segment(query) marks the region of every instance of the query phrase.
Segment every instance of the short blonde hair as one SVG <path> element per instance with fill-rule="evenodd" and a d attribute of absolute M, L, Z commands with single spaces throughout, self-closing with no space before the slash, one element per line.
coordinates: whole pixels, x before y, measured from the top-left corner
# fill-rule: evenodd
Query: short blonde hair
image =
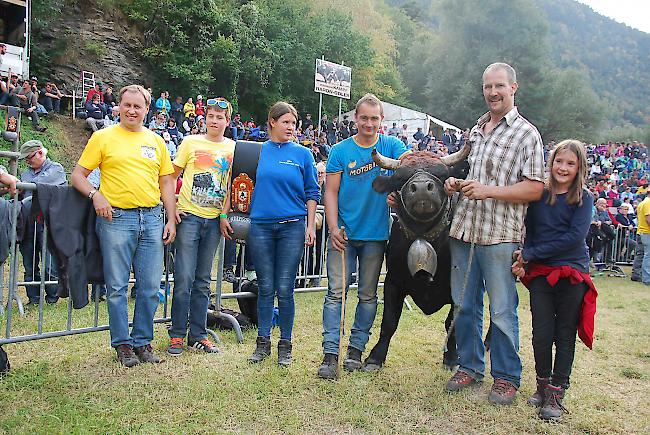
<path fill-rule="evenodd" d="M 367 93 L 362 97 L 358 100 L 355 106 L 355 113 L 362 104 L 366 104 L 374 106 L 379 106 L 381 116 L 385 115 L 383 111 L 383 106 L 381 102 L 378 97 L 371 93 Z"/>
<path fill-rule="evenodd" d="M 133 85 L 128 85 L 121 88 L 117 98 L 120 100 L 125 92 L 139 93 L 144 97 L 147 108 L 151 103 L 151 94 L 143 87 L 139 85 L 131 84 Z"/>

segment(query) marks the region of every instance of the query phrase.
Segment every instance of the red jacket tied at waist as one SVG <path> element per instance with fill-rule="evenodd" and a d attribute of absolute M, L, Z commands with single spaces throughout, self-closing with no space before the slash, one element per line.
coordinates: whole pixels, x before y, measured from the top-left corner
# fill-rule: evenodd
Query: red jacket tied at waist
<path fill-rule="evenodd" d="M 594 332 L 594 321 L 596 310 L 596 301 L 598 293 L 592 280 L 588 273 L 581 272 L 569 266 L 547 266 L 531 262 L 525 275 L 520 281 L 530 290 L 530 285 L 534 277 L 545 276 L 548 283 L 553 287 L 562 278 L 569 279 L 570 283 L 574 285 L 583 282 L 587 283 L 588 289 L 584 296 L 581 309 L 580 319 L 578 327 L 578 335 L 582 342 L 590 349 L 592 349 Z"/>

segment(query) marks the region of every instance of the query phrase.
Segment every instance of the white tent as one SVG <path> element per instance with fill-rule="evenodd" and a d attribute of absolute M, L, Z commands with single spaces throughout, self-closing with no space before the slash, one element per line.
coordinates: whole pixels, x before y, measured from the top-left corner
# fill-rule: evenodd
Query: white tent
<path fill-rule="evenodd" d="M 395 122 L 400 129 L 403 124 L 407 124 L 408 140 L 413 141 L 413 135 L 419 126 L 422 130 L 426 134 L 428 130 L 433 130 L 437 139 L 442 138 L 442 132 L 446 129 L 450 129 L 456 131 L 461 131 L 461 129 L 451 124 L 445 122 L 428 114 L 411 109 L 386 102 L 382 102 L 384 114 L 384 120 L 382 124 L 390 129 Z M 342 114 L 347 115 L 350 120 L 354 120 L 354 110 Z"/>

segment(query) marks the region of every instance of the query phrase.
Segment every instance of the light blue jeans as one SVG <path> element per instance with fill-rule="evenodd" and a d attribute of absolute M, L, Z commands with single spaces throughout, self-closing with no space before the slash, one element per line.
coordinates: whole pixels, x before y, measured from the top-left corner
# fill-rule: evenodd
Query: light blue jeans
<path fill-rule="evenodd" d="M 468 267 L 470 244 L 456 239 L 450 239 L 452 263 L 451 278 L 452 295 L 455 305 L 461 305 L 455 327 L 457 346 L 461 370 L 466 372 L 478 380 L 483 379 L 485 367 L 484 357 L 485 351 L 482 335 L 483 325 L 484 291 L 488 292 L 490 313 L 490 346 L 491 374 L 494 379 L 503 379 L 512 383 L 519 389 L 522 366 L 518 353 L 519 347 L 518 308 L 518 297 L 514 276 L 511 272 L 512 254 L 517 248 L 517 243 L 503 243 L 492 245 L 476 245 L 465 291 L 461 302 L 462 288 Z"/>
<path fill-rule="evenodd" d="M 346 261 L 346 293 L 350 284 L 352 273 L 356 269 L 357 258 L 359 263 L 358 274 L 358 302 L 350 335 L 349 345 L 363 352 L 370 336 L 370 331 L 376 315 L 377 307 L 377 287 L 382 264 L 384 259 L 386 241 L 355 241 L 349 240 L 345 251 Z M 324 301 L 323 314 L 323 345 L 324 353 L 338 354 L 339 342 L 343 279 L 342 272 L 342 253 L 332 248 L 331 239 L 328 239 L 327 260 L 328 291 Z"/>
<path fill-rule="evenodd" d="M 163 261 L 163 242 L 162 238 L 164 223 L 162 205 L 150 208 L 124 209 L 114 208 L 112 222 L 98 216 L 96 223 L 96 231 L 100 242 L 103 259 L 104 276 L 107 290 L 107 304 L 112 347 L 124 344 L 140 347 L 149 344 L 153 339 L 153 319 L 158 306 L 158 292 L 161 280 Z M 129 320 L 127 290 L 132 263 L 135 278 L 138 283 L 132 329 L 129 333 Z"/>
<path fill-rule="evenodd" d="M 650 234 L 640 234 L 641 242 L 643 246 L 643 251 L 644 253 L 642 261 L 642 272 L 641 276 L 643 284 L 650 285 Z"/>
<path fill-rule="evenodd" d="M 175 242 L 176 251 L 174 275 L 174 288 L 171 311 L 172 324 L 168 334 L 173 338 L 184 338 L 187 333 L 187 327 L 189 318 L 189 341 L 199 341 L 207 338 L 206 324 L 210 293 L 211 273 L 215 255 L 220 239 L 220 233 L 219 218 L 209 219 L 187 214 L 177 226 L 177 232 Z"/>

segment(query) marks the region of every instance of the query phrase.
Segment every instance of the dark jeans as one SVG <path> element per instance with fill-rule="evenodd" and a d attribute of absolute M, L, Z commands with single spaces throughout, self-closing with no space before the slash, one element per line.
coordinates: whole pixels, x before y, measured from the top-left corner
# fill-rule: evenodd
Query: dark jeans
<path fill-rule="evenodd" d="M 25 271 L 24 275 L 25 281 L 41 281 L 41 270 L 45 273 L 44 281 L 58 281 L 58 273 L 55 259 L 47 249 L 45 258 L 41 259 L 43 236 L 43 224 L 36 224 L 36 230 L 33 223 L 29 223 L 27 232 L 20 245 L 20 251 L 23 258 L 23 264 Z M 26 285 L 26 293 L 30 302 L 38 303 L 40 299 L 40 285 Z M 45 285 L 45 297 L 46 301 L 52 303 L 58 301 L 57 290 L 58 286 L 54 284 Z"/>
<path fill-rule="evenodd" d="M 642 270 L 642 263 L 644 255 L 644 248 L 643 244 L 639 235 L 637 233 L 636 242 L 636 248 L 634 260 L 632 268 L 631 278 L 641 280 Z"/>
<path fill-rule="evenodd" d="M 533 280 L 530 289 L 530 303 L 532 316 L 533 336 L 532 340 L 537 376 L 541 378 L 551 377 L 551 384 L 567 389 L 569 385 L 569 379 L 574 358 L 577 329 L 579 321 L 582 303 L 587 287 L 587 283 L 581 283 L 574 285 L 567 279 L 560 279 L 555 286 L 551 286 L 544 277 L 538 277 Z M 553 345 L 555 345 L 555 360 L 553 365 Z"/>
<path fill-rule="evenodd" d="M 248 239 L 248 246 L 251 251 L 256 268 L 258 284 L 258 336 L 265 337 L 270 337 L 272 319 L 274 308 L 274 300 L 277 293 L 279 309 L 279 324 L 281 332 L 281 339 L 291 340 L 295 314 L 294 295 L 294 285 L 299 263 L 303 252 L 305 236 L 305 218 L 284 223 L 273 223 L 267 224 L 251 223 L 250 231 Z"/>
<path fill-rule="evenodd" d="M 39 102 L 44 106 L 48 113 L 53 111 L 56 113 L 60 113 L 60 109 L 61 101 L 62 100 L 45 96 L 41 98 Z"/>

